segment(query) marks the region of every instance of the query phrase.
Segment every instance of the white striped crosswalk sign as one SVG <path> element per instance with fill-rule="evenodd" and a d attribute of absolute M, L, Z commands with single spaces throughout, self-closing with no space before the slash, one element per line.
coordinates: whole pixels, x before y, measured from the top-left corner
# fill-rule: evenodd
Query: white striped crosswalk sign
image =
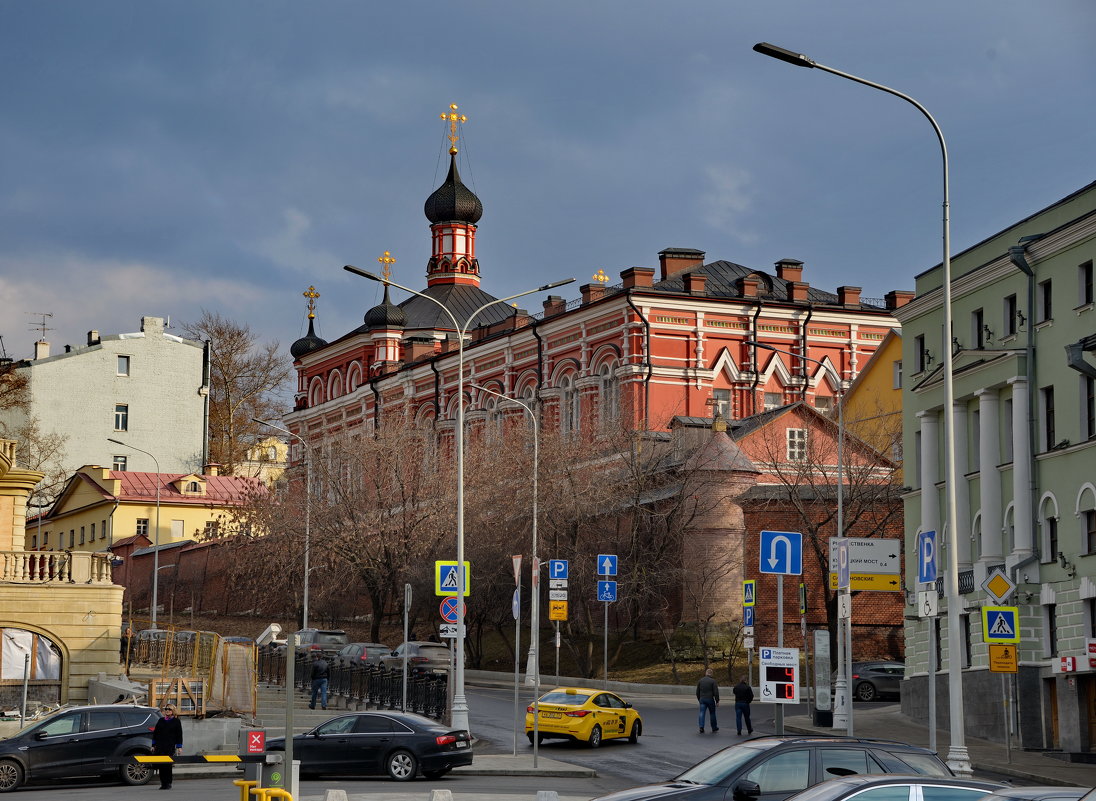
<path fill-rule="evenodd" d="M 982 610 L 983 636 L 985 643 L 1018 643 L 1020 640 L 1018 608 L 1009 606 L 984 606 Z"/>

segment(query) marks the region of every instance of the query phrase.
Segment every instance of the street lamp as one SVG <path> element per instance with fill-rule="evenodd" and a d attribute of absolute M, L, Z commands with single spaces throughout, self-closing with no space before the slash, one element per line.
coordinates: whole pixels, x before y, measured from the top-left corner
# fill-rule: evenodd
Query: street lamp
<path fill-rule="evenodd" d="M 305 449 L 306 487 L 306 496 L 304 542 L 304 561 L 302 628 L 306 630 L 309 626 L 309 601 L 310 523 L 312 468 L 311 447 L 301 436 L 273 423 L 257 418 L 252 418 L 253 422 L 272 428 L 298 440 Z"/>
<path fill-rule="evenodd" d="M 152 458 L 156 469 L 156 509 L 154 539 L 154 554 L 151 609 L 150 614 L 150 625 L 152 630 L 157 629 L 158 584 L 160 533 L 160 491 L 161 475 L 158 461 L 153 454 L 140 448 L 113 438 L 108 438 L 107 441 L 142 453 Z"/>
<path fill-rule="evenodd" d="M 502 303 L 527 295 L 572 283 L 575 279 L 571 278 L 551 283 L 529 290 L 491 301 L 481 305 L 471 313 L 462 325 L 443 303 L 428 295 L 351 265 L 345 265 L 344 270 L 388 286 L 392 286 L 428 300 L 438 306 L 451 320 L 458 335 L 457 419 L 456 423 L 457 491 L 456 509 L 458 598 L 465 590 L 464 559 L 464 377 L 464 341 L 469 327 L 479 313 L 490 306 Z M 468 709 L 464 683 L 464 663 L 465 645 L 464 604 L 459 602 L 454 675 L 454 693 L 451 712 L 451 725 L 456 729 L 469 730 Z"/>
<path fill-rule="evenodd" d="M 533 712 L 534 729 L 533 734 L 533 767 L 536 768 L 539 748 L 539 697 L 540 675 L 539 644 L 539 612 L 540 606 L 539 583 L 538 536 L 537 521 L 538 513 L 539 445 L 539 425 L 535 411 L 530 405 L 522 401 L 476 384 L 471 385 L 477 389 L 507 401 L 515 403 L 522 407 L 528 414 L 533 426 L 533 473 L 532 496 L 532 523 L 531 527 L 532 541 L 532 597 L 530 631 L 530 651 L 534 677 Z"/>
<path fill-rule="evenodd" d="M 815 68 L 896 96 L 916 107 L 930 123 L 939 143 L 942 160 L 942 240 L 944 352 L 945 428 L 945 488 L 947 513 L 946 538 L 949 565 L 945 584 L 947 603 L 949 668 L 948 672 L 950 733 L 948 765 L 957 775 L 972 776 L 972 769 L 965 741 L 965 722 L 963 716 L 963 697 L 962 670 L 959 660 L 962 646 L 959 602 L 956 460 L 954 421 L 952 411 L 954 407 L 953 352 L 950 342 L 952 329 L 952 292 L 951 288 L 949 170 L 946 144 L 940 127 L 926 108 L 912 97 L 884 85 L 817 63 L 806 56 L 764 42 L 753 45 L 756 52 L 800 67 Z M 935 682 L 935 676 L 930 676 L 928 681 Z"/>

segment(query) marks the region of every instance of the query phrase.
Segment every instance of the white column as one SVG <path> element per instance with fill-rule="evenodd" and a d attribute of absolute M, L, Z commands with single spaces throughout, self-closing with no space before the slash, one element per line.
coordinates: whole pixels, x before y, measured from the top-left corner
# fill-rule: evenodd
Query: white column
<path fill-rule="evenodd" d="M 980 431 L 979 469 L 982 548 L 981 558 L 987 562 L 1003 562 L 1002 536 L 1003 518 L 1001 484 L 997 464 L 999 457 L 999 396 L 996 390 L 984 389 L 976 392 L 979 402 Z"/>
<path fill-rule="evenodd" d="M 939 479 L 939 420 L 936 411 L 924 411 L 917 414 L 920 421 L 920 477 L 921 531 L 937 531 L 941 537 L 939 496 L 936 485 Z"/>
<path fill-rule="evenodd" d="M 968 481 L 962 474 L 956 477 L 956 518 L 958 553 L 955 560 L 959 570 L 969 570 L 972 565 L 970 495 Z M 956 401 L 953 407 L 954 436 L 956 443 L 956 463 L 964 466 L 969 464 L 967 453 L 969 440 L 968 433 L 968 413 L 966 401 Z M 961 474 L 966 470 L 960 470 Z"/>
<path fill-rule="evenodd" d="M 1022 559 L 1033 553 L 1034 535 L 1032 519 L 1031 470 L 1031 453 L 1028 429 L 1029 407 L 1029 388 L 1025 378 L 1017 377 L 1009 381 L 1012 387 L 1012 429 L 1011 433 L 1013 449 L 1013 492 L 1015 535 L 1015 554 Z"/>

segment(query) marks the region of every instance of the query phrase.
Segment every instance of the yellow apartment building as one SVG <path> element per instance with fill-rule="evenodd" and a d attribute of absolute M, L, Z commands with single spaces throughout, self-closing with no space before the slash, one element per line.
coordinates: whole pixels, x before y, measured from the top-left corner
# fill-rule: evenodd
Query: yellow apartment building
<path fill-rule="evenodd" d="M 900 329 L 891 329 L 847 391 L 844 400 L 844 419 L 848 431 L 869 444 L 885 456 L 901 464 L 902 418 L 902 338 Z"/>

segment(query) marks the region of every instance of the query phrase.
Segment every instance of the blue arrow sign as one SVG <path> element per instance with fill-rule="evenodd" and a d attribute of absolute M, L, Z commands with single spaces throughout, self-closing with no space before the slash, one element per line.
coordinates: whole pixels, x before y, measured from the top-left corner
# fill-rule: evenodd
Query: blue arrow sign
<path fill-rule="evenodd" d="M 802 575 L 802 532 L 760 531 L 760 572 L 769 574 Z"/>
<path fill-rule="evenodd" d="M 599 554 L 597 558 L 597 574 L 600 576 L 613 576 L 617 575 L 617 569 L 618 559 L 617 555 L 603 554 Z"/>
<path fill-rule="evenodd" d="M 597 581 L 597 600 L 605 602 L 615 602 L 617 599 L 617 581 Z"/>
<path fill-rule="evenodd" d="M 568 560 L 553 559 L 549 561 L 549 579 L 568 579 Z"/>
<path fill-rule="evenodd" d="M 936 544 L 936 531 L 924 531 L 919 533 L 917 541 L 918 549 L 918 583 L 935 583 L 938 574 Z"/>

